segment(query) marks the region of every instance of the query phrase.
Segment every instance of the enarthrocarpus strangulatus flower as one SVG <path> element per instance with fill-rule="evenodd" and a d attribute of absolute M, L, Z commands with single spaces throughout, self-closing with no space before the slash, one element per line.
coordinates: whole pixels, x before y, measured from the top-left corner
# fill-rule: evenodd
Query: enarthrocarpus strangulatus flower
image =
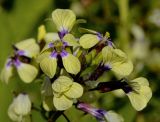
<path fill-rule="evenodd" d="M 40 66 L 42 70 L 45 74 L 51 78 L 53 78 L 56 72 L 57 66 L 57 60 L 59 59 L 61 60 L 62 58 L 63 65 L 65 69 L 68 73 L 75 74 L 75 75 L 80 71 L 81 67 L 81 65 L 77 57 L 72 54 L 72 52 L 68 52 L 66 48 L 69 47 L 75 47 L 79 45 L 73 35 L 69 33 L 75 23 L 76 17 L 72 11 L 70 10 L 66 10 L 58 9 L 52 13 L 52 18 L 57 28 L 58 32 L 58 40 L 53 40 L 50 42 L 48 42 L 42 50 L 40 54 L 37 59 L 37 60 L 40 64 Z"/>
<path fill-rule="evenodd" d="M 37 75 L 38 73 L 38 71 L 36 67 L 30 64 L 30 60 L 34 57 L 39 53 L 39 47 L 35 40 L 31 38 L 32 39 L 27 39 L 20 42 L 14 45 L 13 46 L 14 50 L 14 54 L 8 58 L 3 69 L 2 68 L 1 77 L 2 81 L 6 81 L 4 82 L 8 83 L 10 77 L 12 76 L 13 72 L 13 68 L 17 68 L 16 69 L 20 77 L 25 83 L 29 83 L 33 81 Z"/>
<path fill-rule="evenodd" d="M 109 110 L 111 111 L 107 111 L 103 109 L 99 109 L 92 106 L 86 103 L 82 102 L 78 102 L 76 106 L 77 108 L 85 112 L 86 113 L 88 113 L 95 117 L 99 122 L 122 122 L 124 121 L 122 117 L 113 111 Z"/>
<path fill-rule="evenodd" d="M 21 79 L 26 83 L 33 81 L 36 77 L 38 73 L 37 68 L 29 61 L 35 57 L 39 65 L 43 72 L 40 71 L 35 83 L 39 83 L 37 88 L 41 87 L 41 106 L 36 108 L 37 104 L 33 103 L 32 109 L 36 109 L 38 111 L 43 114 L 44 118 L 48 121 L 55 121 L 59 116 L 64 114 L 63 112 L 69 109 L 73 106 L 76 106 L 76 108 L 92 115 L 99 121 L 102 122 L 108 121 L 109 122 L 122 122 L 123 120 L 121 116 L 112 111 L 107 111 L 103 109 L 100 109 L 93 107 L 89 104 L 83 102 L 88 100 L 85 98 L 89 99 L 91 94 L 95 90 L 102 92 L 107 92 L 119 89 L 127 95 L 132 105 L 137 111 L 141 110 L 145 108 L 152 95 L 152 93 L 147 79 L 140 77 L 133 80 L 129 80 L 125 78 L 125 77 L 130 75 L 133 69 L 133 65 L 126 53 L 121 50 L 117 48 L 111 40 L 108 31 L 104 35 L 99 32 L 93 30 L 81 28 L 82 31 L 83 29 L 86 33 L 79 37 L 80 33 L 75 34 L 76 30 L 71 28 L 77 27 L 77 22 L 75 14 L 71 10 L 65 9 L 56 9 L 52 14 L 52 18 L 53 22 L 56 26 L 57 32 L 47 32 L 44 25 L 40 26 L 38 30 L 37 42 L 33 39 L 29 39 L 21 42 L 14 45 L 14 54 L 8 58 L 5 66 L 1 74 L 2 81 L 8 82 L 12 74 L 13 67 L 15 67 Z M 8 112 L 9 116 L 17 121 L 21 120 L 21 117 L 29 114 L 30 108 L 30 101 L 26 102 L 27 97 L 20 97 L 20 101 L 17 96 L 9 108 Z M 87 101 L 93 103 L 92 99 Z M 95 100 L 99 98 L 91 98 Z M 22 105 L 22 109 L 18 107 Z M 109 71 L 112 71 L 110 75 Z M 15 101 L 19 101 L 20 102 L 14 102 Z"/>

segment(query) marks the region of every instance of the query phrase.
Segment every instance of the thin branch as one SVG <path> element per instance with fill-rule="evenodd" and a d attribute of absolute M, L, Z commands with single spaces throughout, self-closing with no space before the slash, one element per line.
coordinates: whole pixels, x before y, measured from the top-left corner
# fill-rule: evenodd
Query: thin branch
<path fill-rule="evenodd" d="M 71 122 L 67 116 L 63 113 L 62 115 L 63 115 L 67 122 Z"/>

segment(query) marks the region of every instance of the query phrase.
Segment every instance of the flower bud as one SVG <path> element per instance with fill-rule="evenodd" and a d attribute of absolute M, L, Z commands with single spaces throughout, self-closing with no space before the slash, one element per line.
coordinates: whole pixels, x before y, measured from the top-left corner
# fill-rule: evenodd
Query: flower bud
<path fill-rule="evenodd" d="M 26 94 L 19 94 L 13 101 L 9 107 L 8 112 L 9 117 L 14 121 L 22 121 L 24 116 L 28 115 L 30 113 L 31 109 L 31 102 L 28 95 Z"/>

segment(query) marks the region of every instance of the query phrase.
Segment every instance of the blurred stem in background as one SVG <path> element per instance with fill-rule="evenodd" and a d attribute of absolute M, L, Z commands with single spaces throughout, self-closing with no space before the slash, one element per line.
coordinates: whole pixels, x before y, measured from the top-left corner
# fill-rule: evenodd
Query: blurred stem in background
<path fill-rule="evenodd" d="M 128 14 L 129 10 L 129 0 L 118 0 L 117 3 L 119 11 L 119 15 L 120 23 L 118 29 L 118 40 L 120 48 L 121 48 L 130 55 L 129 44 L 130 37 L 129 36 L 129 30 L 128 32 L 129 28 Z"/>

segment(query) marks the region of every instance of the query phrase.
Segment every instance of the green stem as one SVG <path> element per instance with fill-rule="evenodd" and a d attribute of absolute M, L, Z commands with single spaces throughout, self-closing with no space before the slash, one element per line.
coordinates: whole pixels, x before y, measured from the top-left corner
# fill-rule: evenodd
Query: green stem
<path fill-rule="evenodd" d="M 62 115 L 63 115 L 67 122 L 70 122 L 69 118 L 63 113 Z"/>
<path fill-rule="evenodd" d="M 58 111 L 54 112 L 48 120 L 48 122 L 56 122 L 56 121 L 63 113 L 63 111 Z"/>
<path fill-rule="evenodd" d="M 120 15 L 119 19 L 120 17 L 120 24 L 118 28 L 119 44 L 122 49 L 126 52 L 129 53 L 129 39 L 130 41 L 129 34 L 129 23 L 128 19 L 129 21 L 128 16 L 129 9 L 128 7 L 129 1 L 127 0 L 118 0 L 117 3 L 118 1 L 118 6 Z"/>

